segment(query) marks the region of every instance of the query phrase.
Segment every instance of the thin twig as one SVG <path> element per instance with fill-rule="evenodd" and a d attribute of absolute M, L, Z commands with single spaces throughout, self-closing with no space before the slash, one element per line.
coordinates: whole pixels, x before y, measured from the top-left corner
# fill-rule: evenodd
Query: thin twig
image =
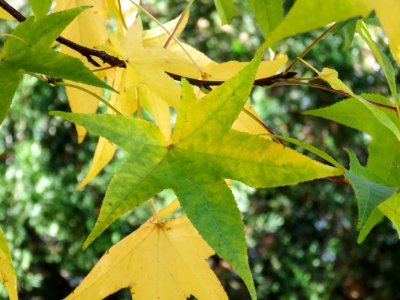
<path fill-rule="evenodd" d="M 353 98 L 353 96 L 346 92 L 341 90 L 337 90 L 325 85 L 321 85 L 319 84 L 302 82 L 294 81 L 282 81 L 280 82 L 276 82 L 269 86 L 271 88 L 281 86 L 307 86 L 313 88 L 329 91 L 334 93 L 339 94 L 348 98 Z M 372 105 L 377 106 L 397 112 L 395 111 L 397 111 L 396 107 L 375 102 L 370 100 L 364 99 L 367 102 Z"/>
<path fill-rule="evenodd" d="M 276 137 L 274 131 L 269 128 L 266 124 L 250 111 L 245 108 L 243 108 L 243 112 L 244 112 L 248 115 L 260 125 L 270 134 L 271 134 L 276 141 L 277 142 L 282 145 L 285 145 L 283 141 Z"/>
<path fill-rule="evenodd" d="M 295 60 L 293 60 L 291 64 L 287 67 L 283 73 L 289 72 L 292 68 L 299 60 L 299 58 L 301 59 L 321 40 L 330 32 L 336 27 L 336 23 L 335 23 L 332 25 L 326 30 L 316 39 L 298 56 L 297 56 Z"/>

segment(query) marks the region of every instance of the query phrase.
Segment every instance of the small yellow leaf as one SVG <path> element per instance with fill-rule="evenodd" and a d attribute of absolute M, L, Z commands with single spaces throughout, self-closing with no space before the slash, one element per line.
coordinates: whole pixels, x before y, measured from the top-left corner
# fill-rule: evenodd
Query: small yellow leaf
<path fill-rule="evenodd" d="M 318 75 L 324 80 L 330 84 L 333 89 L 340 90 L 345 92 L 353 96 L 355 96 L 354 95 L 350 88 L 340 80 L 338 76 L 338 72 L 336 70 L 329 68 L 325 68 L 321 71 L 323 72 L 318 72 Z"/>
<path fill-rule="evenodd" d="M 212 271 L 206 259 L 215 253 L 201 237 L 186 216 L 181 216 L 164 222 L 156 222 L 154 217 L 150 219 L 136 231 L 109 249 L 78 287 L 65 300 L 81 299 L 85 300 L 89 299 L 94 300 L 101 299 L 123 288 L 130 288 L 133 299 L 144 300 L 185 300 L 191 295 L 200 300 L 227 300 L 228 298 L 218 279 Z M 160 211 L 157 217 L 162 217 L 174 211 L 178 206 L 175 200 L 166 211 Z"/>

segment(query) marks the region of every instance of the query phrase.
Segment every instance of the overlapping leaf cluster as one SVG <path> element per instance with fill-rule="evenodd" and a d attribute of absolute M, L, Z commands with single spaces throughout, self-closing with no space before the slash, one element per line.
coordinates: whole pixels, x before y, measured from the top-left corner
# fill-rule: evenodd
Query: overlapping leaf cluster
<path fill-rule="evenodd" d="M 98 219 L 84 246 L 88 246 L 120 216 L 167 188 L 173 189 L 186 215 L 163 222 L 158 219 L 169 214 L 159 212 L 135 233 L 112 248 L 69 299 L 100 299 L 121 288 L 130 287 L 131 293 L 147 299 L 185 299 L 191 295 L 204 299 L 226 299 L 226 295 L 204 261 L 214 251 L 229 263 L 243 279 L 253 300 L 256 294 L 248 262 L 245 238 L 241 216 L 226 180 L 233 179 L 255 187 L 273 187 L 344 174 L 344 169 L 328 156 L 310 147 L 306 148 L 333 163 L 336 167 L 327 166 L 278 143 L 273 139 L 247 101 L 255 80 L 276 74 L 287 61 L 286 56 L 278 56 L 272 61 L 262 61 L 262 50 L 289 36 L 353 17 L 366 16 L 374 9 L 390 40 L 390 47 L 395 58 L 400 61 L 400 35 L 390 20 L 400 8 L 389 0 L 378 2 L 357 0 L 325 1 L 323 6 L 316 0 L 298 0 L 283 19 L 283 1 L 248 1 L 266 37 L 266 42 L 251 63 L 228 62 L 219 64 L 178 39 L 189 17 L 189 8 L 174 20 L 153 29 L 144 30 L 136 8 L 141 6 L 130 0 L 126 11 L 121 1 L 89 0 L 74 1 L 56 0 L 53 12 L 47 16 L 52 1 L 30 1 L 35 15 L 18 26 L 7 38 L 0 57 L 0 122 L 5 118 L 22 73 L 42 77 L 52 83 L 64 79 L 72 113 L 52 112 L 77 124 L 78 141 L 83 142 L 87 129 L 100 136 L 90 170 L 78 188 L 82 188 L 109 163 L 118 147 L 126 152 L 126 158 L 109 184 Z M 393 69 L 388 60 L 375 46 L 363 22 L 358 20 L 357 31 L 369 45 L 385 71 L 392 93 L 392 100 L 376 95 L 356 95 L 339 79 L 336 71 L 326 68 L 317 74 L 335 91 L 347 94 L 350 98 L 327 108 L 309 112 L 361 130 L 373 136 L 367 168 L 360 166 L 354 154 L 350 151 L 351 165 L 345 175 L 353 187 L 359 202 L 360 241 L 385 214 L 400 228 L 400 201 L 399 104 Z M 60 52 L 54 49 L 55 40 L 61 34 L 83 46 L 104 50 L 125 62 L 124 66 L 107 67 L 101 60 L 91 57 L 91 62 L 63 45 Z M 207 94 L 184 79 L 178 83 L 169 73 L 194 79 L 226 81 L 220 86 L 210 88 Z M 216 6 L 224 21 L 230 20 L 234 13 L 233 1 L 215 0 Z M 108 111 L 104 114 L 96 114 L 100 98 L 108 96 L 104 89 L 112 90 L 108 98 Z M 8 270 L 0 275 L 11 281 L 7 287 L 11 296 L 15 294 L 14 274 Z M 115 31 L 110 33 L 106 24 L 111 18 L 116 22 Z M 4 250 L 0 259 L 10 265 L 9 251 Z M 153 122 L 141 120 L 143 109 L 151 115 Z M 178 113 L 176 123 L 171 122 L 171 109 Z M 131 272 L 147 276 L 120 276 Z M 193 266 L 202 270 L 200 275 L 193 273 Z M 110 280 L 104 277 L 108 271 L 113 273 Z M 92 73 L 93 63 L 99 68 Z M 149 283 L 153 283 L 159 288 L 155 289 Z M 168 272 L 171 263 L 176 264 Z"/>

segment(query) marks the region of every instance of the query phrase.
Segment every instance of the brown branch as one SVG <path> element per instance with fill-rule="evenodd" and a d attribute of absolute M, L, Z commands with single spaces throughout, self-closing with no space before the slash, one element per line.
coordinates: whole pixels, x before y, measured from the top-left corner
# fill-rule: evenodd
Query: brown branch
<path fill-rule="evenodd" d="M 282 81 L 280 82 L 274 82 L 269 86 L 271 87 L 286 86 L 307 86 L 313 88 L 329 91 L 334 93 L 339 94 L 348 98 L 353 98 L 353 96 L 345 91 L 334 89 L 328 86 L 319 84 L 306 82 L 290 81 Z M 367 102 L 372 105 L 380 107 L 391 110 L 397 112 L 397 111 L 396 107 L 375 102 L 370 100 L 364 99 Z"/>

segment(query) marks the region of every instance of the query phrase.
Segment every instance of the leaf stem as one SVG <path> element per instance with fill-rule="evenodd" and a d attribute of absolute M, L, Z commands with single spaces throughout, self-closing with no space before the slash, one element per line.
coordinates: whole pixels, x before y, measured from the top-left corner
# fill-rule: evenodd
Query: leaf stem
<path fill-rule="evenodd" d="M 269 86 L 271 88 L 281 86 L 307 86 L 313 88 L 329 91 L 346 97 L 349 98 L 353 98 L 353 96 L 344 91 L 334 89 L 328 86 L 313 83 L 305 82 L 284 81 L 280 81 L 282 82 L 277 82 Z M 397 111 L 396 107 L 388 105 L 383 104 L 369 100 L 365 99 L 365 101 L 371 104 L 377 106 L 394 111 L 395 112 Z"/>
<path fill-rule="evenodd" d="M 154 201 L 151 197 L 149 201 L 153 212 L 153 216 L 155 219 L 157 224 L 158 223 L 160 222 L 157 209 Z"/>
<path fill-rule="evenodd" d="M 280 139 L 276 137 L 274 131 L 272 130 L 261 120 L 250 111 L 248 110 L 244 107 L 243 109 L 243 113 L 244 112 L 248 115 L 260 125 L 270 134 L 272 135 L 272 136 L 275 140 L 277 142 L 280 144 L 285 145 Z"/>

